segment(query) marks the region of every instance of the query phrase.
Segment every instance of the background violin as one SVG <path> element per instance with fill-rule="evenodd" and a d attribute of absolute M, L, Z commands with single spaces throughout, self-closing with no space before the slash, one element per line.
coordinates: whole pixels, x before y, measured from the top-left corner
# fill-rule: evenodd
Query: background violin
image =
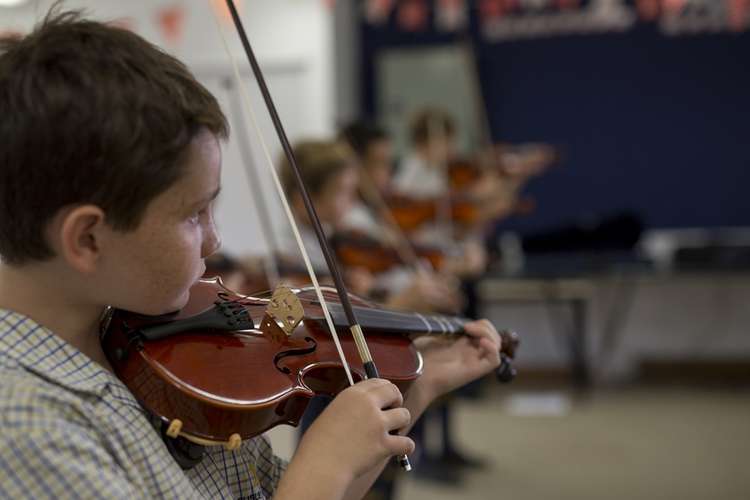
<path fill-rule="evenodd" d="M 451 160 L 447 167 L 451 188 L 457 190 L 467 189 L 473 184 L 481 180 L 483 175 L 490 174 L 495 174 L 509 181 L 523 183 L 529 178 L 540 174 L 553 165 L 559 162 L 561 158 L 561 152 L 556 148 L 548 144 L 534 143 L 512 145 L 503 143 L 494 145 L 475 157 L 458 157 Z"/>
<path fill-rule="evenodd" d="M 533 199 L 529 198 L 520 200 L 503 200 L 496 198 L 490 201 L 476 199 L 464 194 L 453 194 L 449 200 L 452 222 L 466 229 L 470 229 L 496 217 L 505 216 L 512 214 L 528 214 L 535 208 L 536 204 Z M 445 201 L 441 198 L 415 198 L 400 194 L 396 195 L 392 194 L 384 197 L 390 211 L 399 227 L 405 232 L 409 233 L 415 231 L 425 224 L 437 220 Z"/>
<path fill-rule="evenodd" d="M 391 194 L 384 197 L 392 215 L 401 229 L 406 232 L 411 232 L 428 222 L 436 220 L 440 211 L 440 205 L 444 202 L 437 198 L 414 198 L 401 194 Z M 465 226 L 471 226 L 477 224 L 481 219 L 482 212 L 478 203 L 465 196 L 451 197 L 450 204 L 452 221 Z"/>
<path fill-rule="evenodd" d="M 330 240 L 333 248 L 344 267 L 358 267 L 366 269 L 375 274 L 384 272 L 396 266 L 410 264 L 405 262 L 400 253 L 394 248 L 385 246 L 375 239 L 359 231 L 350 230 L 337 232 Z M 417 258 L 427 261 L 433 269 L 438 270 L 443 266 L 447 255 L 440 249 L 412 244 L 411 248 Z"/>

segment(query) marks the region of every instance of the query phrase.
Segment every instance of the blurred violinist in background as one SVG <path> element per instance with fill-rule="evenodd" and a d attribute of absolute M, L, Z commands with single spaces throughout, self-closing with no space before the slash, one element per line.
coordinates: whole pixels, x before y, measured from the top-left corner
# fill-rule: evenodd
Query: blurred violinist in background
<path fill-rule="evenodd" d="M 327 235 L 335 241 L 336 235 L 350 228 L 347 221 L 357 205 L 357 190 L 360 180 L 359 161 L 347 145 L 333 141 L 303 141 L 294 146 L 294 152 L 305 182 L 309 187 L 311 196 Z M 340 257 L 346 278 L 355 294 L 377 300 L 389 308 L 422 311 L 456 312 L 460 306 L 461 300 L 454 283 L 449 281 L 427 277 L 400 280 L 397 286 L 392 286 L 370 267 L 353 265 Z M 298 221 L 300 232 L 315 269 L 324 269 L 325 262 L 315 243 L 315 237 L 306 215 L 301 197 L 297 192 L 289 165 L 283 161 L 280 170 L 281 180 L 289 198 L 293 212 Z M 364 260 L 375 261 L 386 249 L 382 244 L 371 247 L 372 254 Z M 341 240 L 334 247 L 340 250 L 343 245 Z"/>
<path fill-rule="evenodd" d="M 513 214 L 533 211 L 533 201 L 521 198 L 521 191 L 528 179 L 541 173 L 556 160 L 558 155 L 554 148 L 540 144 L 513 146 L 506 144 L 491 144 L 468 156 L 459 156 L 456 147 L 457 132 L 454 118 L 439 108 L 425 108 L 415 115 L 410 126 L 410 145 L 393 180 L 392 190 L 397 197 L 428 202 L 437 206 L 433 217 L 424 219 L 412 236 L 419 242 L 450 241 L 466 244 L 476 243 L 490 223 L 503 219 Z"/>
<path fill-rule="evenodd" d="M 400 276 L 418 280 L 427 277 L 433 281 L 453 283 L 482 272 L 486 263 L 486 256 L 480 240 L 469 244 L 446 246 L 443 237 L 437 237 L 431 240 L 424 237 L 417 242 L 412 234 L 406 235 L 404 227 L 398 222 L 404 210 L 406 218 L 423 208 L 425 199 L 438 194 L 439 190 L 427 191 L 425 198 L 410 198 L 411 193 L 401 193 L 398 198 L 394 197 L 392 187 L 393 163 L 393 148 L 390 138 L 383 129 L 371 123 L 360 120 L 343 128 L 340 135 L 359 156 L 361 169 L 358 197 L 352 209 L 348 211 L 344 223 L 349 231 L 358 231 L 382 245 L 389 245 L 395 248 L 406 247 L 400 253 L 405 255 L 401 266 L 389 272 L 388 276 L 392 277 L 400 271 Z M 416 464 L 416 473 L 455 484 L 460 478 L 457 465 L 480 465 L 480 461 L 457 451 L 450 424 L 448 399 L 446 399 L 425 414 L 425 419 L 439 421 L 441 437 L 438 450 L 428 448 L 424 438 L 424 427 L 419 425 L 414 428 L 412 436 L 419 444 L 420 456 Z M 393 494 L 393 470 L 387 470 L 375 486 L 382 498 L 391 498 Z M 440 253 L 441 259 L 422 259 L 415 263 L 425 252 L 426 247 Z M 425 217 L 418 225 L 428 227 L 436 225 L 434 209 L 432 217 Z M 463 313 L 470 313 L 471 309 L 462 289 Z M 435 205 L 440 202 L 436 199 L 428 199 L 426 203 Z M 426 182 L 437 184 L 433 178 Z"/>
<path fill-rule="evenodd" d="M 415 115 L 410 127 L 411 147 L 406 153 L 395 176 L 391 179 L 392 169 L 384 166 L 388 140 L 381 129 L 369 134 L 370 140 L 364 140 L 366 127 L 349 126 L 345 134 L 362 156 L 366 170 L 384 192 L 394 216 L 416 244 L 438 247 L 452 258 L 444 269 L 462 281 L 462 289 L 466 302 L 462 314 L 468 317 L 477 317 L 474 281 L 487 269 L 488 261 L 484 240 L 486 231 L 496 222 L 516 213 L 524 213 L 533 209 L 533 201 L 521 198 L 521 191 L 527 180 L 540 173 L 556 159 L 556 151 L 545 145 L 510 146 L 506 145 L 492 145 L 467 157 L 459 156 L 456 146 L 457 131 L 454 119 L 446 112 L 437 108 L 424 108 Z M 427 478 L 449 483 L 460 480 L 460 469 L 483 467 L 485 461 L 460 450 L 455 441 L 452 425 L 450 397 L 434 404 L 412 431 L 415 441 L 422 444 L 422 455 L 416 471 Z M 425 427 L 432 424 L 439 427 L 440 442 L 425 444 Z M 477 396 L 477 386 L 463 390 L 466 395 Z"/>

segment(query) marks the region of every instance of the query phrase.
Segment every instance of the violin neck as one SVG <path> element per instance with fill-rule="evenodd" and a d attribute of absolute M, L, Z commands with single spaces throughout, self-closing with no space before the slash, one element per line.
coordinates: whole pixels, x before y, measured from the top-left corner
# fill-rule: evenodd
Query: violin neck
<path fill-rule="evenodd" d="M 354 306 L 354 311 L 358 322 L 365 331 L 419 336 L 424 335 L 452 335 L 464 333 L 463 325 L 471 320 L 465 318 L 437 315 L 432 315 L 408 312 L 400 312 L 381 310 Z M 329 305 L 334 323 L 337 327 L 348 327 L 344 313 L 338 304 Z"/>

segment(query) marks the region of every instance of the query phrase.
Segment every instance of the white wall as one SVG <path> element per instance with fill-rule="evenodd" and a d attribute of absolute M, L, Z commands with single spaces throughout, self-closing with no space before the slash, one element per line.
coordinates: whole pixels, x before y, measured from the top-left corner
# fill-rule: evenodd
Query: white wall
<path fill-rule="evenodd" d="M 243 21 L 291 141 L 305 137 L 327 137 L 334 132 L 333 14 L 321 0 L 245 0 L 240 2 Z M 209 0 L 131 0 L 67 0 L 65 8 L 84 8 L 94 19 L 107 20 L 126 18 L 135 32 L 186 62 L 205 85 L 215 93 L 231 123 L 238 110 L 230 104 L 231 98 L 222 87 L 221 80 L 233 74 L 229 57 L 224 48 L 211 12 Z M 224 148 L 223 191 L 217 207 L 217 219 L 223 238 L 225 250 L 233 254 L 266 252 L 267 246 L 262 235 L 236 142 L 241 138 L 234 134 Z M 243 70 L 243 79 L 249 88 L 261 129 L 275 160 L 279 157 L 280 147 L 257 90 L 249 74 L 249 68 L 237 34 L 231 23 L 225 23 L 223 31 L 233 54 Z M 0 9 L 0 32 L 9 29 L 26 32 L 45 14 L 53 0 L 33 0 L 21 6 Z M 159 10 L 179 3 L 185 7 L 184 33 L 178 43 L 171 42 L 162 35 L 157 19 Z M 278 232 L 284 232 L 286 225 L 276 201 L 270 208 Z M 251 138 L 255 166 L 265 174 L 265 167 L 259 164 L 263 159 L 257 139 Z M 272 201 L 277 199 L 267 178 L 262 185 Z"/>

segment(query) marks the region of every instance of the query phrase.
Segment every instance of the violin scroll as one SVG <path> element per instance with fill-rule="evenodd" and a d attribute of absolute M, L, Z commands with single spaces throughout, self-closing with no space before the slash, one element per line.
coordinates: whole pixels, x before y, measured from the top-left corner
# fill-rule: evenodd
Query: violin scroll
<path fill-rule="evenodd" d="M 502 346 L 501 349 L 501 364 L 495 371 L 496 376 L 498 381 L 502 383 L 508 383 L 512 381 L 517 374 L 517 370 L 512 366 L 511 361 L 515 356 L 515 352 L 518 347 L 520 340 L 517 333 L 509 330 L 502 330 L 499 332 L 501 339 Z"/>

